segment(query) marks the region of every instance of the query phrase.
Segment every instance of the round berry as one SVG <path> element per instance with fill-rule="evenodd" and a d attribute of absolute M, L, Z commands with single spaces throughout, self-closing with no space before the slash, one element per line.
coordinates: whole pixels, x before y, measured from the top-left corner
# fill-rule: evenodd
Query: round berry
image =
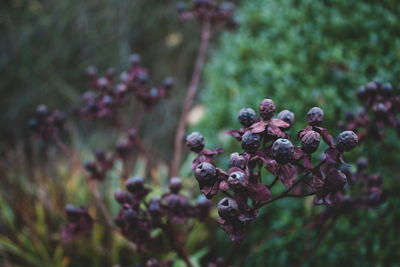
<path fill-rule="evenodd" d="M 174 84 L 174 79 L 172 77 L 168 77 L 164 79 L 163 84 L 165 89 L 167 89 L 167 90 L 172 88 Z"/>
<path fill-rule="evenodd" d="M 378 103 L 374 105 L 373 110 L 375 113 L 376 117 L 380 120 L 384 120 L 386 119 L 386 115 L 388 111 L 387 107 L 382 103 Z"/>
<path fill-rule="evenodd" d="M 182 181 L 181 178 L 177 177 L 172 177 L 170 181 L 170 183 L 169 188 L 171 192 L 177 194 L 180 190 L 182 185 Z"/>
<path fill-rule="evenodd" d="M 246 167 L 246 158 L 242 155 L 238 154 L 240 153 L 235 152 L 230 155 L 230 158 L 228 166 L 230 168 L 236 167 L 240 168 L 244 170 Z"/>
<path fill-rule="evenodd" d="M 294 124 L 295 117 L 294 113 L 288 110 L 284 110 L 279 113 L 278 112 L 277 118 L 286 122 L 291 126 Z"/>
<path fill-rule="evenodd" d="M 292 160 L 293 156 L 294 148 L 293 144 L 287 139 L 280 138 L 275 141 L 272 146 L 272 152 L 273 156 L 278 163 L 283 165 L 288 163 Z"/>
<path fill-rule="evenodd" d="M 314 153 L 318 148 L 320 141 L 320 135 L 318 132 L 312 131 L 310 131 L 306 133 L 301 140 L 301 150 L 308 154 Z"/>
<path fill-rule="evenodd" d="M 138 78 L 139 82 L 143 85 L 147 83 L 146 82 L 148 81 L 148 73 L 146 72 L 140 72 L 138 76 Z"/>
<path fill-rule="evenodd" d="M 114 197 L 117 202 L 122 205 L 129 202 L 129 198 L 130 200 L 128 193 L 121 189 L 117 189 L 114 194 Z"/>
<path fill-rule="evenodd" d="M 97 73 L 97 71 L 95 67 L 93 66 L 89 66 L 87 69 L 87 75 L 92 78 L 95 77 L 96 77 Z"/>
<path fill-rule="evenodd" d="M 82 213 L 81 209 L 80 208 L 70 204 L 68 204 L 65 206 L 65 210 L 67 217 L 68 221 L 73 222 L 74 222 L 78 221 Z"/>
<path fill-rule="evenodd" d="M 347 122 L 351 122 L 355 119 L 355 115 L 353 111 L 351 110 L 347 110 L 345 114 L 345 119 Z"/>
<path fill-rule="evenodd" d="M 361 86 L 357 89 L 356 94 L 357 98 L 362 101 L 366 99 L 367 98 L 367 94 L 365 86 Z"/>
<path fill-rule="evenodd" d="M 249 127 L 250 126 L 255 122 L 256 118 L 256 113 L 253 109 L 249 108 L 242 108 L 239 112 L 238 119 L 241 124 L 245 127 Z"/>
<path fill-rule="evenodd" d="M 238 215 L 239 211 L 237 202 L 231 198 L 224 198 L 218 202 L 218 213 L 220 217 L 224 219 L 228 219 L 234 217 L 235 217 Z"/>
<path fill-rule="evenodd" d="M 275 112 L 275 106 L 274 102 L 270 99 L 264 99 L 259 105 L 259 113 L 261 117 L 265 120 L 267 120 L 271 119 Z"/>
<path fill-rule="evenodd" d="M 326 190 L 333 193 L 337 192 L 343 188 L 347 181 L 347 178 L 345 174 L 339 170 L 336 169 L 329 172 L 328 173 L 325 180 L 324 185 L 325 190 Z"/>
<path fill-rule="evenodd" d="M 248 179 L 246 175 L 243 171 L 235 171 L 230 174 L 228 179 L 227 181 L 230 187 L 234 188 L 232 189 L 237 189 L 246 188 L 248 185 Z"/>
<path fill-rule="evenodd" d="M 49 111 L 46 105 L 39 105 L 36 110 L 36 116 L 38 119 L 42 119 L 48 116 L 49 115 Z"/>
<path fill-rule="evenodd" d="M 135 67 L 139 65 L 140 64 L 140 60 L 141 60 L 139 55 L 137 54 L 132 54 L 129 58 L 129 59 L 131 66 L 135 66 Z"/>
<path fill-rule="evenodd" d="M 392 84 L 390 83 L 384 83 L 380 88 L 379 92 L 380 92 L 381 95 L 385 97 L 389 97 L 393 94 L 394 90 Z"/>
<path fill-rule="evenodd" d="M 367 94 L 372 95 L 376 94 L 378 90 L 378 86 L 377 83 L 376 83 L 372 81 L 373 82 L 369 82 L 365 87 L 365 89 Z"/>
<path fill-rule="evenodd" d="M 137 216 L 138 215 L 136 211 L 130 208 L 126 209 L 123 211 L 125 219 L 129 222 L 128 223 L 134 224 L 136 222 Z"/>
<path fill-rule="evenodd" d="M 198 153 L 202 151 L 205 145 L 204 139 L 202 135 L 201 134 L 197 132 L 194 132 L 187 136 L 186 140 L 186 144 L 190 150 L 196 153 Z"/>
<path fill-rule="evenodd" d="M 161 215 L 160 197 L 155 196 L 157 197 L 152 197 L 149 204 L 149 211 L 152 216 L 156 216 Z"/>
<path fill-rule="evenodd" d="M 368 164 L 368 159 L 365 157 L 362 157 L 358 158 L 356 165 L 357 163 L 357 167 L 358 171 L 361 171 L 367 168 Z"/>
<path fill-rule="evenodd" d="M 373 81 L 377 86 L 379 88 L 383 86 L 383 79 L 379 77 L 375 77 L 373 80 Z"/>
<path fill-rule="evenodd" d="M 125 183 L 125 185 L 127 189 L 130 193 L 134 194 L 139 191 L 141 191 L 144 187 L 144 178 L 137 176 L 136 177 L 132 177 L 128 179 Z"/>
<path fill-rule="evenodd" d="M 358 143 L 358 138 L 356 134 L 352 131 L 343 131 L 337 138 L 337 148 L 341 151 L 349 151 L 356 147 Z"/>
<path fill-rule="evenodd" d="M 307 122 L 312 126 L 320 126 L 322 123 L 324 114 L 322 109 L 318 107 L 314 107 L 310 109 L 307 114 Z"/>
<path fill-rule="evenodd" d="M 204 162 L 203 162 L 198 165 L 197 166 L 195 170 L 195 177 L 197 181 L 201 184 L 212 184 L 216 181 L 217 177 L 216 169 L 215 166 L 210 163 Z"/>
<path fill-rule="evenodd" d="M 242 148 L 247 152 L 252 152 L 256 151 L 260 144 L 260 135 L 256 134 L 254 134 L 249 130 L 250 131 L 246 131 L 244 135 L 242 137 Z"/>

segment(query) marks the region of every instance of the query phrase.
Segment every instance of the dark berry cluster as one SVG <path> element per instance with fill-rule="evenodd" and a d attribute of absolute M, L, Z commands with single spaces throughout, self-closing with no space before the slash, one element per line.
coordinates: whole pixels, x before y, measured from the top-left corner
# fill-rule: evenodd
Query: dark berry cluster
<path fill-rule="evenodd" d="M 90 79 L 91 90 L 82 95 L 82 106 L 80 110 L 81 114 L 90 119 L 101 118 L 105 118 L 110 119 L 113 123 L 117 123 L 116 118 L 118 108 L 125 106 L 132 99 L 131 94 L 149 110 L 162 99 L 168 96 L 173 85 L 173 78 L 166 78 L 161 86 L 157 88 L 151 87 L 148 80 L 148 71 L 141 64 L 139 55 L 134 54 L 130 56 L 130 68 L 126 71 L 121 73 L 119 82 L 115 81 L 114 69 L 109 69 L 104 76 L 98 77 L 96 70 L 92 66 L 88 70 L 88 75 Z"/>
<path fill-rule="evenodd" d="M 207 218 L 211 207 L 211 201 L 204 198 L 199 198 L 196 204 L 192 205 L 189 201 L 189 199 L 180 193 L 181 186 L 182 182 L 180 178 L 174 177 L 170 179 L 169 193 L 164 194 L 160 197 L 154 196 L 149 199 L 147 197 L 151 189 L 145 185 L 145 180 L 141 177 L 131 177 L 125 183 L 126 191 L 120 189 L 115 192 L 115 199 L 121 206 L 119 214 L 114 219 L 116 225 L 120 228 L 123 235 L 128 239 L 134 242 L 141 250 L 148 246 L 153 240 L 151 233 L 154 229 L 166 227 L 164 218 L 166 217 L 169 222 L 173 222 L 181 224 L 185 222 L 188 218 L 196 218 L 200 220 Z"/>
<path fill-rule="evenodd" d="M 371 138 L 376 141 L 380 141 L 386 134 L 387 128 L 395 129 L 400 137 L 400 119 L 397 117 L 400 112 L 400 89 L 394 89 L 392 84 L 388 82 L 384 83 L 380 78 L 376 78 L 364 86 L 359 87 L 356 93 L 358 99 L 362 102 L 363 106 L 356 117 L 352 110 L 347 110 L 345 118 L 346 120 L 339 123 L 339 127 L 356 132 L 361 140 L 367 137 Z"/>
<path fill-rule="evenodd" d="M 384 202 L 383 191 L 383 178 L 381 174 L 377 173 L 367 173 L 368 161 L 366 158 L 362 157 L 357 160 L 357 169 L 353 172 L 345 165 L 342 166 L 342 171 L 347 177 L 347 179 L 352 188 L 346 188 L 347 194 L 343 191 L 338 193 L 335 206 L 327 206 L 326 209 L 317 216 L 317 220 L 321 223 L 338 214 L 349 214 L 358 209 L 371 209 Z"/>
<path fill-rule="evenodd" d="M 204 149 L 204 138 L 197 132 L 188 136 L 187 144 L 190 149 L 198 154 L 192 166 L 201 190 L 207 198 L 212 198 L 220 191 L 227 195 L 218 204 L 219 221 L 224 229 L 234 241 L 240 241 L 244 238 L 250 223 L 257 217 L 259 208 L 290 193 L 296 186 L 301 195 L 315 195 L 314 200 L 315 204 L 324 204 L 333 205 L 347 183 L 348 178 L 340 169 L 343 159 L 343 153 L 352 150 L 358 143 L 357 135 L 350 131 L 345 131 L 340 134 L 335 142 L 329 131 L 321 126 L 323 122 L 323 111 L 317 107 L 311 108 L 307 114 L 306 119 L 309 125 L 298 133 L 298 138 L 301 144 L 297 147 L 290 140 L 290 136 L 285 132 L 294 124 L 294 114 L 287 110 L 281 111 L 275 119 L 274 117 L 276 109 L 274 102 L 270 99 L 264 99 L 259 106 L 259 117 L 252 108 L 244 108 L 239 111 L 238 119 L 244 128 L 227 132 L 240 141 L 244 152 L 231 154 L 228 166 L 228 173 L 214 165 L 213 157 L 221 151 Z M 329 147 L 325 151 L 325 155 L 315 167 L 311 162 L 311 157 L 318 149 L 321 137 Z M 271 189 L 278 179 L 288 189 L 280 196 L 272 198 Z M 268 186 L 266 180 L 261 177 L 261 168 L 267 169 L 275 178 Z M 201 144 L 201 149 L 193 149 L 197 144 Z"/>
<path fill-rule="evenodd" d="M 192 0 L 191 5 L 181 2 L 177 4 L 177 9 L 181 19 L 186 20 L 191 20 L 196 19 L 200 21 L 209 21 L 214 24 L 219 24 L 223 26 L 228 29 L 234 29 L 237 24 L 233 18 L 233 11 L 235 7 L 233 3 L 229 2 L 225 2 L 218 4 L 213 0 Z"/>
<path fill-rule="evenodd" d="M 102 150 L 100 149 L 95 152 L 95 159 L 96 160 L 85 163 L 85 169 L 89 172 L 90 176 L 90 178 L 95 180 L 102 181 L 104 180 L 108 171 L 112 169 L 114 161 L 114 157 L 109 156 Z"/>
<path fill-rule="evenodd" d="M 33 118 L 29 120 L 29 126 L 39 137 L 43 139 L 48 140 L 52 138 L 55 130 L 56 129 L 63 131 L 66 118 L 65 114 L 57 110 L 50 112 L 47 107 L 48 106 L 43 105 L 39 105 L 36 110 L 35 114 Z"/>
<path fill-rule="evenodd" d="M 65 211 L 67 216 L 68 224 L 62 229 L 61 236 L 64 243 L 74 238 L 87 233 L 91 230 L 93 224 L 93 220 L 86 209 L 82 207 L 77 207 L 69 204 L 65 207 Z"/>

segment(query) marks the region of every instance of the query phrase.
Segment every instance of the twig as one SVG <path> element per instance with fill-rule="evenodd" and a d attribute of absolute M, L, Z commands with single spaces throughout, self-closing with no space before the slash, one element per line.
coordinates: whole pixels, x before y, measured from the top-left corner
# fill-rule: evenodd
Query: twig
<path fill-rule="evenodd" d="M 303 175 L 303 176 L 293 183 L 291 187 L 290 187 L 284 192 L 282 194 L 275 197 L 271 199 L 264 202 L 260 202 L 254 207 L 257 209 L 265 205 L 275 201 L 288 195 L 291 190 L 297 185 L 305 179 L 306 175 Z"/>
<path fill-rule="evenodd" d="M 79 160 L 77 156 L 69 149 L 59 137 L 57 133 L 53 134 L 53 138 L 55 142 L 60 148 L 66 156 L 71 158 L 75 166 L 77 166 L 79 170 L 83 173 L 86 179 L 89 186 L 91 192 L 103 214 L 108 226 L 113 229 L 114 229 L 113 220 L 112 222 L 111 216 L 108 211 L 104 203 L 98 190 L 97 185 L 91 178 L 90 180 L 90 176 Z"/>
<path fill-rule="evenodd" d="M 276 176 L 271 184 L 267 186 L 270 190 L 275 184 L 278 180 L 279 179 L 278 176 Z"/>
<path fill-rule="evenodd" d="M 188 267 L 192 267 L 193 265 L 190 260 L 187 252 L 179 236 L 176 232 L 174 228 L 171 224 L 169 220 L 168 220 L 166 224 L 161 224 L 161 228 L 167 237 L 171 245 L 181 259 L 185 262 Z"/>
<path fill-rule="evenodd" d="M 201 42 L 199 47 L 198 54 L 192 76 L 190 84 L 188 88 L 184 104 L 182 110 L 178 125 L 177 130 L 175 137 L 174 154 L 170 169 L 170 176 L 173 177 L 178 175 L 179 164 L 181 160 L 182 152 L 182 142 L 186 125 L 187 117 L 189 111 L 192 106 L 193 102 L 199 83 L 201 74 L 206 56 L 207 48 L 210 40 L 211 34 L 210 27 L 211 25 L 210 18 L 205 18 L 202 23 L 201 38 Z"/>
<path fill-rule="evenodd" d="M 315 192 L 308 192 L 310 193 L 298 194 L 287 194 L 286 197 L 292 197 L 297 198 L 297 197 L 299 198 L 304 197 L 311 196 L 315 194 Z"/>

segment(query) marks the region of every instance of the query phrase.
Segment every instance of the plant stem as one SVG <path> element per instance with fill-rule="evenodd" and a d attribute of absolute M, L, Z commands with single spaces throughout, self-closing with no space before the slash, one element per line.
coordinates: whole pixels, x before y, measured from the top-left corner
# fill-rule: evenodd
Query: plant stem
<path fill-rule="evenodd" d="M 53 138 L 57 145 L 63 152 L 67 157 L 71 158 L 75 166 L 77 166 L 79 170 L 83 173 L 86 179 L 89 186 L 91 192 L 96 201 L 97 204 L 102 212 L 107 224 L 110 228 L 114 229 L 113 220 L 112 222 L 111 216 L 108 212 L 108 211 L 104 203 L 98 190 L 97 184 L 91 179 L 90 178 L 88 173 L 81 163 L 77 156 L 69 149 L 59 137 L 56 132 L 53 136 Z"/>
<path fill-rule="evenodd" d="M 191 81 L 187 91 L 186 97 L 178 124 L 177 131 L 175 137 L 174 154 L 170 169 L 170 178 L 178 175 L 179 164 L 181 160 L 182 152 L 182 146 L 185 128 L 186 127 L 187 117 L 189 111 L 192 106 L 195 95 L 198 88 L 199 83 L 201 74 L 206 56 L 207 47 L 208 47 L 211 35 L 211 23 L 210 18 L 205 18 L 202 23 L 201 36 L 201 42 L 199 48 L 197 57 L 192 75 Z"/>
<path fill-rule="evenodd" d="M 181 259 L 185 262 L 188 267 L 193 267 L 193 265 L 190 260 L 187 252 L 178 234 L 175 230 L 173 226 L 170 222 L 169 219 L 166 224 L 161 224 L 161 228 L 167 237 L 171 245 Z"/>
<path fill-rule="evenodd" d="M 255 207 L 257 209 L 265 205 L 275 201 L 281 198 L 288 196 L 289 192 L 297 185 L 305 179 L 306 175 L 303 175 L 303 176 L 293 183 L 291 187 L 290 187 L 284 192 L 282 194 L 275 197 L 271 199 L 264 202 L 262 202 L 258 203 Z M 292 197 L 295 195 L 291 195 Z"/>

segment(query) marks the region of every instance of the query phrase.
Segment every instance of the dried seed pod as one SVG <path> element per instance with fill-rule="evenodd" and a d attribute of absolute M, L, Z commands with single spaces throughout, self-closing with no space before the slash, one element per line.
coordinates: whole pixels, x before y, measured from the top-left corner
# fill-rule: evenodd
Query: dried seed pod
<path fill-rule="evenodd" d="M 312 126 L 320 126 L 322 123 L 324 114 L 322 109 L 318 107 L 314 107 L 310 109 L 307 114 L 307 122 Z"/>
<path fill-rule="evenodd" d="M 349 151 L 356 147 L 358 143 L 358 138 L 356 134 L 352 131 L 343 131 L 337 138 L 337 148 L 341 151 Z"/>
<path fill-rule="evenodd" d="M 345 174 L 339 170 L 335 169 L 327 173 L 327 175 L 324 184 L 324 188 L 329 192 L 330 192 L 334 193 L 339 191 L 343 188 L 347 181 L 347 178 Z"/>
<path fill-rule="evenodd" d="M 282 120 L 286 122 L 291 126 L 294 124 L 295 117 L 294 113 L 288 110 L 284 110 L 279 113 L 278 112 L 277 118 Z"/>
<path fill-rule="evenodd" d="M 244 172 L 242 171 L 235 171 L 230 174 L 228 179 L 227 181 L 229 185 L 232 189 L 242 189 L 247 187 L 248 185 L 248 178 Z"/>
<path fill-rule="evenodd" d="M 238 154 L 240 153 L 235 152 L 230 155 L 230 158 L 228 166 L 229 168 L 236 167 L 240 168 L 244 170 L 246 167 L 246 158 L 242 155 Z"/>
<path fill-rule="evenodd" d="M 195 177 L 197 181 L 201 184 L 212 184 L 216 181 L 217 177 L 216 169 L 215 166 L 210 163 L 204 162 L 203 162 L 198 165 L 197 166 L 195 170 Z"/>
<path fill-rule="evenodd" d="M 171 192 L 177 194 L 180 190 L 182 185 L 182 181 L 181 178 L 177 177 L 173 177 L 172 179 L 171 177 L 169 188 Z"/>
<path fill-rule="evenodd" d="M 253 152 L 257 150 L 260 144 L 260 137 L 258 134 L 254 134 L 249 130 L 250 131 L 246 131 L 244 135 L 242 137 L 242 148 L 247 152 Z"/>
<path fill-rule="evenodd" d="M 271 119 L 275 112 L 275 106 L 274 102 L 270 99 L 264 99 L 259 105 L 259 113 L 261 117 L 265 120 L 267 120 Z"/>
<path fill-rule="evenodd" d="M 129 203 L 130 199 L 129 195 L 128 194 L 128 193 L 121 189 L 117 189 L 114 194 L 114 197 L 117 202 L 122 205 L 122 204 Z"/>
<path fill-rule="evenodd" d="M 144 178 L 137 176 L 136 177 L 132 177 L 128 179 L 125 183 L 126 188 L 127 188 L 130 193 L 135 194 L 135 193 L 144 189 Z"/>
<path fill-rule="evenodd" d="M 237 202 L 231 198 L 223 198 L 218 204 L 218 213 L 221 218 L 225 219 L 229 219 L 237 216 L 239 212 L 239 210 Z"/>
<path fill-rule="evenodd" d="M 310 131 L 306 133 L 301 140 L 301 148 L 305 153 L 310 154 L 314 153 L 318 148 L 320 141 L 320 135 L 318 132 L 312 131 Z"/>
<path fill-rule="evenodd" d="M 186 144 L 190 150 L 196 153 L 198 153 L 202 151 L 205 145 L 204 138 L 201 134 L 197 132 L 194 132 L 187 136 L 186 140 Z"/>

